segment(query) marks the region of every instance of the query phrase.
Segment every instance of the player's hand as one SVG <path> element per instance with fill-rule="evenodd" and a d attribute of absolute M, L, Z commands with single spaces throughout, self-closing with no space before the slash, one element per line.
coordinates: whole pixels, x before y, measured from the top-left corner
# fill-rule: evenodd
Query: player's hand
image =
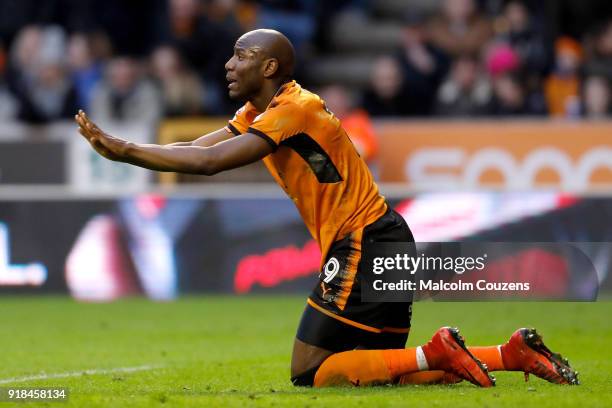
<path fill-rule="evenodd" d="M 126 152 L 129 142 L 112 136 L 104 132 L 93 122 L 89 118 L 83 110 L 79 110 L 78 114 L 75 116 L 75 120 L 79 126 L 78 131 L 90 143 L 94 150 L 109 160 L 118 161 L 124 161 L 126 158 Z"/>

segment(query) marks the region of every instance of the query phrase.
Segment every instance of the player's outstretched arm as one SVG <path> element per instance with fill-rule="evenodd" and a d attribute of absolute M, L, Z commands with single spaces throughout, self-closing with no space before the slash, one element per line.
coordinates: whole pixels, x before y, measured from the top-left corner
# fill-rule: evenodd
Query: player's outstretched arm
<path fill-rule="evenodd" d="M 209 133 L 189 142 L 177 142 L 165 145 L 166 146 L 195 146 L 208 147 L 224 141 L 234 137 L 234 134 L 226 128 L 223 128 L 210 133 Z"/>
<path fill-rule="evenodd" d="M 99 154 L 111 160 L 124 162 L 157 171 L 170 171 L 197 174 L 212 175 L 222 171 L 240 167 L 258 160 L 272 152 L 272 148 L 267 141 L 255 135 L 247 134 L 236 136 L 208 147 L 194 145 L 182 146 L 147 144 L 136 144 L 107 134 L 91 121 L 82 110 L 74 117 L 79 127 L 79 131 Z"/>

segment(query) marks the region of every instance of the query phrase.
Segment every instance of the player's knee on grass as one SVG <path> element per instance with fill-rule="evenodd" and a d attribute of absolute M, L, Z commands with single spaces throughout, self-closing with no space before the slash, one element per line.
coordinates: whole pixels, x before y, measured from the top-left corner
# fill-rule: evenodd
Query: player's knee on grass
<path fill-rule="evenodd" d="M 291 381 L 294 386 L 306 386 L 310 387 L 313 386 L 316 373 L 320 366 L 316 366 L 298 375 L 291 377 Z"/>
<path fill-rule="evenodd" d="M 294 385 L 299 386 L 312 386 L 314 381 L 314 376 L 320 365 L 334 352 L 303 342 L 296 337 L 292 354 L 291 369 L 291 380 Z"/>

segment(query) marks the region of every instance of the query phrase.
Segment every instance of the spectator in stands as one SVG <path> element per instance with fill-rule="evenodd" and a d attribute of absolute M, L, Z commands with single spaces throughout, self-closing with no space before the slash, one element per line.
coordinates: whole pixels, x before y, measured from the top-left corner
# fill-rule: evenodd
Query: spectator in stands
<path fill-rule="evenodd" d="M 582 51 L 581 47 L 577 41 L 568 37 L 562 37 L 555 42 L 556 56 L 555 71 L 546 79 L 545 86 L 545 95 L 550 115 L 560 117 L 576 116 L 578 114 L 580 85 L 579 70 L 581 65 L 582 55 Z"/>
<path fill-rule="evenodd" d="M 491 91 L 489 82 L 481 73 L 477 62 L 474 58 L 467 56 L 463 56 L 455 60 L 448 77 L 438 91 L 436 112 L 441 115 L 446 116 L 478 116 L 486 113 L 491 96 Z"/>
<path fill-rule="evenodd" d="M 143 57 L 149 52 L 153 43 L 163 28 L 162 22 L 167 10 L 167 0 L 133 0 L 129 1 L 123 0 L 56 0 L 43 3 L 57 3 L 56 7 L 59 13 L 63 13 L 65 9 L 81 9 L 84 15 L 75 18 L 80 18 L 79 23 L 71 32 L 80 32 L 94 30 L 99 30 L 105 33 L 113 47 L 114 52 L 118 55 L 129 55 Z M 86 14 L 92 14 L 91 18 Z"/>
<path fill-rule="evenodd" d="M 200 2 L 196 0 L 170 0 L 168 3 L 168 19 L 166 28 L 168 31 L 162 40 L 171 43 L 176 46 L 188 61 L 196 68 L 201 69 L 206 65 L 205 54 L 201 52 L 207 44 L 200 27 L 202 25 L 201 6 Z"/>
<path fill-rule="evenodd" d="M 602 76 L 590 76 L 584 81 L 583 90 L 583 114 L 585 118 L 596 119 L 603 118 L 609 116 L 612 112 L 611 89 L 610 81 L 606 78 Z"/>
<path fill-rule="evenodd" d="M 204 94 L 204 87 L 198 76 L 186 67 L 176 49 L 169 46 L 161 46 L 154 51 L 151 58 L 151 67 L 153 76 L 157 81 L 161 92 L 164 116 L 196 115 L 203 111 Z"/>
<path fill-rule="evenodd" d="M 240 30 L 238 24 L 223 3 L 228 3 L 229 9 L 233 8 L 235 2 L 231 0 L 224 1 L 220 0 L 213 0 L 205 4 L 197 0 L 171 0 L 167 3 L 169 8 L 167 19 L 161 28 L 160 44 L 169 44 L 177 48 L 189 65 L 193 67 L 207 80 L 224 80 L 225 73 L 223 67 L 229 56 L 227 50 L 231 50 Z"/>
<path fill-rule="evenodd" d="M 258 19 L 257 23 L 259 27 L 269 27 L 281 31 L 290 39 L 299 55 L 307 51 L 306 48 L 309 44 L 315 32 L 316 26 L 314 15 L 315 2 L 295 0 L 259 0 L 258 2 L 261 6 L 258 11 Z"/>
<path fill-rule="evenodd" d="M 399 60 L 403 70 L 404 84 L 406 95 L 406 115 L 425 116 L 432 114 L 435 103 L 436 92 L 447 73 L 450 63 L 448 57 L 429 42 L 424 26 L 425 20 L 425 13 L 411 12 L 405 16 L 402 32 L 402 48 L 399 53 Z"/>
<path fill-rule="evenodd" d="M 526 113 L 533 115 L 545 115 L 547 111 L 546 101 L 542 87 L 543 77 L 550 69 L 552 57 L 552 51 L 547 42 L 544 30 L 531 13 L 525 0 L 511 0 L 504 7 L 502 14 L 495 25 L 498 30 L 498 39 L 512 48 L 518 57 L 519 66 L 512 70 L 513 75 L 520 73 L 522 88 L 525 93 Z M 533 8 L 538 6 L 530 3 Z"/>
<path fill-rule="evenodd" d="M 444 51 L 449 56 L 456 57 L 467 54 L 476 56 L 485 44 L 489 41 L 493 33 L 491 23 L 479 14 L 474 0 L 443 0 L 441 13 L 433 18 L 428 25 L 428 33 L 433 45 Z"/>
<path fill-rule="evenodd" d="M 404 82 L 401 69 L 396 59 L 387 56 L 383 56 L 376 60 L 373 67 L 370 79 L 370 84 L 364 95 L 364 107 L 369 114 L 373 116 L 401 116 L 406 114 L 407 100 L 404 90 Z"/>
<path fill-rule="evenodd" d="M 498 42 L 490 45 L 484 54 L 487 71 L 493 83 L 493 97 L 489 109 L 489 113 L 497 115 L 517 115 L 521 114 L 538 115 L 543 115 L 547 114 L 545 101 L 538 75 L 532 75 L 531 71 L 522 68 L 519 54 L 505 42 Z"/>
<path fill-rule="evenodd" d="M 18 102 L 11 93 L 8 88 L 5 77 L 7 65 L 7 56 L 3 45 L 0 41 L 0 120 L 13 120 L 16 118 L 18 110 Z"/>
<path fill-rule="evenodd" d="M 499 30 L 498 39 L 512 47 L 519 57 L 521 65 L 526 72 L 537 74 L 539 76 L 544 74 L 550 65 L 549 51 L 546 46 L 545 37 L 542 29 L 536 24 L 527 7 L 523 1 L 513 0 L 505 5 L 502 15 L 497 19 L 496 26 Z"/>
<path fill-rule="evenodd" d="M 100 121 L 117 121 L 154 123 L 160 119 L 162 108 L 159 93 L 152 83 L 142 77 L 138 64 L 133 58 L 125 56 L 119 56 L 112 59 L 107 65 L 104 78 L 94 90 L 91 105 L 91 114 Z"/>
<path fill-rule="evenodd" d="M 225 114 L 238 108 L 227 97 L 224 64 L 229 59 L 235 40 L 243 31 L 237 18 L 236 0 L 211 0 L 204 2 L 197 0 L 169 0 L 167 14 L 159 30 L 158 46 L 169 45 L 178 50 L 186 65 L 193 69 L 201 78 L 210 98 L 217 97 L 210 105 L 214 105 L 214 110 L 210 113 L 219 114 Z"/>
<path fill-rule="evenodd" d="M 490 78 L 508 73 L 516 72 L 520 67 L 520 58 L 516 51 L 512 47 L 505 43 L 494 43 L 489 46 L 484 54 L 484 63 Z"/>
<path fill-rule="evenodd" d="M 362 108 L 355 106 L 355 97 L 349 93 L 347 89 L 338 85 L 331 85 L 321 90 L 319 94 L 325 102 L 329 110 L 341 120 L 342 125 L 361 157 L 367 162 L 375 160 L 378 148 L 376 136 L 368 113 Z"/>
<path fill-rule="evenodd" d="M 92 50 L 89 37 L 85 34 L 81 33 L 75 33 L 70 38 L 68 44 L 68 54 L 67 52 L 68 65 L 71 72 L 71 77 L 77 93 L 77 103 L 80 109 L 88 109 L 90 105 L 92 94 L 95 87 L 102 77 L 103 68 L 101 62 L 95 60 Z"/>
<path fill-rule="evenodd" d="M 25 75 L 31 76 L 33 71 L 42 41 L 42 28 L 36 25 L 29 25 L 23 27 L 17 34 L 10 51 L 10 69 L 16 72 L 11 72 L 15 74 L 21 73 Z"/>
<path fill-rule="evenodd" d="M 26 93 L 26 84 L 32 82 L 34 75 L 34 69 L 36 56 L 40 47 L 41 39 L 41 31 L 40 27 L 34 25 L 25 26 L 17 32 L 10 51 L 9 58 L 6 69 L 6 81 L 9 92 L 19 101 L 21 95 Z"/>
<path fill-rule="evenodd" d="M 606 77 L 608 81 L 612 81 L 612 18 L 605 23 L 597 28 L 588 45 L 588 54 L 585 69 L 588 75 L 602 76 Z"/>
<path fill-rule="evenodd" d="M 528 110 L 526 92 L 519 77 L 516 74 L 506 73 L 496 76 L 492 81 L 492 86 L 493 94 L 488 109 L 489 115 L 502 116 L 517 116 L 532 113 Z"/>
<path fill-rule="evenodd" d="M 12 91 L 19 102 L 19 109 L 18 118 L 29 123 L 44 123 L 55 120 L 71 118 L 77 110 L 76 92 L 67 75 L 64 58 L 65 50 L 65 36 L 63 30 L 58 26 L 36 27 L 25 27 L 18 37 L 13 56 L 10 84 Z"/>

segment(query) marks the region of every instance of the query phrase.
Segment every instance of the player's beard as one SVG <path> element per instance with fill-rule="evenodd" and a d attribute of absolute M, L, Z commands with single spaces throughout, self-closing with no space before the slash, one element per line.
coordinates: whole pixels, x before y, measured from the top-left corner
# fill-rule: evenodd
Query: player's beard
<path fill-rule="evenodd" d="M 258 81 L 250 81 L 244 79 L 236 81 L 238 85 L 238 89 L 233 97 L 231 91 L 229 95 L 232 100 L 236 100 L 241 102 L 245 102 L 250 100 L 257 95 L 260 91 L 262 87 L 262 82 Z"/>

